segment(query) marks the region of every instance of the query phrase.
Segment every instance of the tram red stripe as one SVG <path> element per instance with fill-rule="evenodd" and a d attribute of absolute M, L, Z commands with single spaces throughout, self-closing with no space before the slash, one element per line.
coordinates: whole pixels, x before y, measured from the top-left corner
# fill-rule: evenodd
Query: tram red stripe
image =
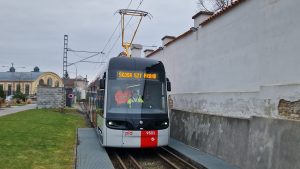
<path fill-rule="evenodd" d="M 158 143 L 158 130 L 148 130 L 146 131 L 141 131 L 141 148 L 152 147 L 157 147 Z"/>

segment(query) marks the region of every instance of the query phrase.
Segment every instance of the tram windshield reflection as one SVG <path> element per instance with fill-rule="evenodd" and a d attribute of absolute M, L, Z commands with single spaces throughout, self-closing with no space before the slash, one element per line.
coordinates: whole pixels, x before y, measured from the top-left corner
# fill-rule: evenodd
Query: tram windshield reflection
<path fill-rule="evenodd" d="M 165 83 L 158 80 L 148 80 L 142 79 L 144 80 L 128 79 L 116 79 L 112 80 L 109 80 L 108 97 L 109 101 L 107 107 L 107 113 L 119 113 L 142 114 L 150 114 L 154 113 L 159 114 L 163 114 L 167 113 L 166 108 L 166 102 Z"/>

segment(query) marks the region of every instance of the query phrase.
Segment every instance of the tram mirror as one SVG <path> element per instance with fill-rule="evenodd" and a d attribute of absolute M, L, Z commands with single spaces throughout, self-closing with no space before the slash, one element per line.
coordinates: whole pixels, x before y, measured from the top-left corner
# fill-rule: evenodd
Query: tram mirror
<path fill-rule="evenodd" d="M 100 79 L 100 89 L 105 89 L 105 79 Z"/>
<path fill-rule="evenodd" d="M 170 93 L 171 89 L 171 83 L 167 77 L 167 91 L 169 91 Z"/>

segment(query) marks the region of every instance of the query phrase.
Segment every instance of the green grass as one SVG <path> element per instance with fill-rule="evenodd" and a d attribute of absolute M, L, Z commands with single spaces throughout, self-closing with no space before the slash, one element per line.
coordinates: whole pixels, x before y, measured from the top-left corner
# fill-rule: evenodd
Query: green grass
<path fill-rule="evenodd" d="M 85 127 L 85 121 L 82 116 L 76 113 L 60 113 L 53 110 L 31 110 L 22 112 L 14 114 L 0 117 L 0 169 L 7 169 L 62 169 L 73 168 L 74 160 L 74 155 L 76 128 L 81 127 Z"/>

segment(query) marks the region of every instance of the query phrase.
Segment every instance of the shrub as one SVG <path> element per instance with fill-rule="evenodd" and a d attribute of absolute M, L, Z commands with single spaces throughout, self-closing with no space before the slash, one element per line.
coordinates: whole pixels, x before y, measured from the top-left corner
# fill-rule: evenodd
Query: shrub
<path fill-rule="evenodd" d="M 17 99 L 17 103 L 21 101 L 19 100 L 25 101 L 26 97 L 26 95 L 21 92 L 16 92 L 13 98 L 16 99 Z"/>
<path fill-rule="evenodd" d="M 21 99 L 17 99 L 16 103 L 18 104 L 22 103 L 22 100 Z"/>

